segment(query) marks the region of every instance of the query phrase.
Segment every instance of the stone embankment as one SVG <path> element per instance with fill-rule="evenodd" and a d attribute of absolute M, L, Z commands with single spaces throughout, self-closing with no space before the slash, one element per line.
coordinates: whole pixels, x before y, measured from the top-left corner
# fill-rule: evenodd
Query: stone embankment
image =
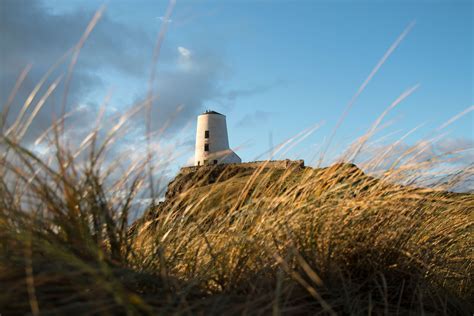
<path fill-rule="evenodd" d="M 304 168 L 304 160 L 293 160 L 285 159 L 287 160 L 253 161 L 254 162 L 223 164 L 197 166 L 183 167 L 173 181 L 169 183 L 165 198 L 170 199 L 192 187 L 212 184 L 218 180 L 223 181 L 231 178 L 239 174 L 253 173 L 258 168 L 283 170 L 288 169 L 300 169 Z"/>
<path fill-rule="evenodd" d="M 221 168 L 227 166 L 231 167 L 232 166 L 246 168 L 258 168 L 260 167 L 276 169 L 302 168 L 304 167 L 304 160 L 292 160 L 287 159 L 283 160 L 276 160 L 256 161 L 241 163 L 236 163 L 221 165 L 215 165 L 193 166 L 185 167 L 181 168 L 180 173 L 185 174 L 192 173 L 198 171 L 213 170 L 217 168 Z"/>

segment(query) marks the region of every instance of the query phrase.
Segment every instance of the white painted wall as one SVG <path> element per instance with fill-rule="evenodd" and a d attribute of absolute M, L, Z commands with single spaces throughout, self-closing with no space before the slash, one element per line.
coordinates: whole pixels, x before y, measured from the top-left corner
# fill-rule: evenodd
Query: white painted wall
<path fill-rule="evenodd" d="M 218 164 L 231 163 L 241 163 L 241 160 L 239 156 L 229 148 L 228 136 L 226 124 L 226 118 L 224 115 L 216 113 L 204 113 L 199 115 L 197 121 L 196 141 L 195 150 L 195 165 L 213 164 L 216 159 Z M 204 150 L 205 144 L 209 144 L 209 151 L 207 152 Z M 205 139 L 205 131 L 209 130 L 209 138 Z"/>

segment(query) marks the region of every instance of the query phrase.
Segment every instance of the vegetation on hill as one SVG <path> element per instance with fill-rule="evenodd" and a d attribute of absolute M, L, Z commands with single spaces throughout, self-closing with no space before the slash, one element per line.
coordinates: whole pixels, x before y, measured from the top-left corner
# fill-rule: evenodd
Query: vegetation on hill
<path fill-rule="evenodd" d="M 157 207 L 152 209 L 130 229 L 134 247 L 144 259 L 157 266 L 166 266 L 168 272 L 202 288 L 219 302 L 215 303 L 218 313 L 234 309 L 237 313 L 253 311 L 260 313 L 282 312 L 287 313 L 386 313 L 390 314 L 423 313 L 467 314 L 472 307 L 469 303 L 472 296 L 472 212 L 474 208 L 474 197 L 469 194 L 457 194 L 392 184 L 367 176 L 353 164 L 339 164 L 320 169 L 293 167 L 286 169 L 268 168 L 263 162 L 260 167 L 247 168 L 243 165 L 218 166 L 178 175 L 169 187 L 166 200 Z"/>
<path fill-rule="evenodd" d="M 146 175 L 143 166 L 123 174 L 116 182 L 106 181 L 112 171 L 101 165 L 102 145 L 91 151 L 86 163 L 78 164 L 73 153 L 58 145 L 55 163 L 43 160 L 4 135 L 1 142 L 5 149 L 1 162 L 2 174 L 0 191 L 0 311 L 4 314 L 158 314 L 342 314 L 470 314 L 473 309 L 472 237 L 474 200 L 473 194 L 457 194 L 391 184 L 368 176 L 352 164 L 337 164 L 328 168 L 316 169 L 295 165 L 286 169 L 269 168 L 265 163 L 252 167 L 243 165 L 217 166 L 180 174 L 171 182 L 164 202 L 150 208 L 143 217 L 128 228 L 127 220 Z"/>

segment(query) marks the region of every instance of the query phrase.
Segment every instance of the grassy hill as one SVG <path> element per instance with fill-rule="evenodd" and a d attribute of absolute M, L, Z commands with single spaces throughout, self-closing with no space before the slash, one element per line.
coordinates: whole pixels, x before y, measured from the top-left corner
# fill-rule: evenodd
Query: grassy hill
<path fill-rule="evenodd" d="M 133 246 L 144 261 L 155 267 L 165 266 L 168 273 L 204 290 L 211 304 L 205 303 L 204 310 L 219 313 L 232 312 L 308 314 L 323 313 L 387 314 L 428 313 L 468 314 L 472 307 L 473 290 L 472 247 L 472 212 L 474 208 L 474 195 L 450 193 L 391 184 L 368 176 L 352 164 L 337 164 L 327 168 L 315 169 L 295 164 L 283 169 L 264 162 L 260 164 L 217 166 L 183 171 L 170 183 L 165 201 L 147 212 L 130 230 Z"/>

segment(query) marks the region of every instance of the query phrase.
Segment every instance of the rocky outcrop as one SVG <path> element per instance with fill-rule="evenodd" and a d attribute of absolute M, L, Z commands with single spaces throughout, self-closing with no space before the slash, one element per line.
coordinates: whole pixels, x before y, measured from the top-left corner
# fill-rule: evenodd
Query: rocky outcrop
<path fill-rule="evenodd" d="M 167 191 L 165 195 L 165 199 L 171 199 L 178 194 L 187 190 L 192 187 L 208 185 L 216 182 L 217 181 L 225 181 L 237 175 L 241 175 L 242 176 L 252 174 L 257 168 L 282 170 L 289 169 L 304 169 L 304 160 L 287 160 L 261 161 L 233 164 L 222 164 L 201 166 L 183 167 L 175 178 L 169 183 Z"/>
<path fill-rule="evenodd" d="M 260 169 L 263 171 L 296 169 L 300 171 L 306 169 L 303 160 L 287 160 L 258 161 L 243 163 L 210 165 L 200 166 L 183 167 L 172 181 L 168 185 L 165 195 L 165 200 L 148 209 L 141 218 L 136 221 L 130 228 L 130 232 L 136 231 L 135 228 L 142 223 L 152 219 L 161 211 L 167 209 L 179 195 L 192 189 L 206 186 L 218 182 L 225 182 L 237 177 L 245 178 L 250 176 L 256 171 Z"/>

